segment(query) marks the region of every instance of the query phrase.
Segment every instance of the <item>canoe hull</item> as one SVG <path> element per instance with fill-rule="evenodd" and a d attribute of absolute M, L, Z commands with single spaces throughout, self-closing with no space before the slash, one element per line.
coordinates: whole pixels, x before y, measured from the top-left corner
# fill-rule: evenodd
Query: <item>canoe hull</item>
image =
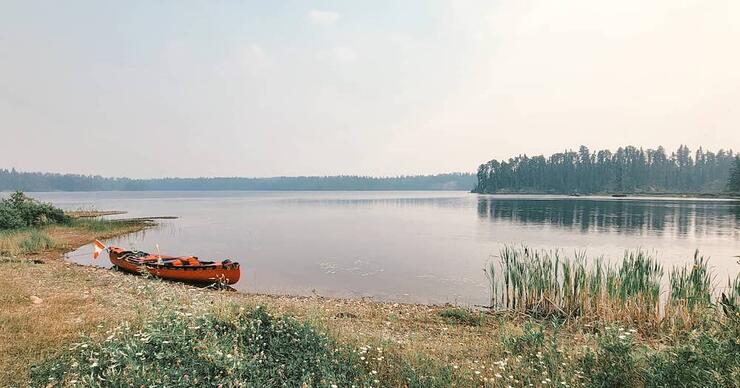
<path fill-rule="evenodd" d="M 221 282 L 228 284 L 233 284 L 239 281 L 240 277 L 240 267 L 238 263 L 229 262 L 228 264 L 219 263 L 200 266 L 183 266 L 177 267 L 158 263 L 159 259 L 165 260 L 178 258 L 169 256 L 156 256 L 150 255 L 139 258 L 130 258 L 125 255 L 131 252 L 115 247 L 109 247 L 109 254 L 110 262 L 121 270 L 132 273 L 139 274 L 146 272 L 156 277 L 168 280 L 192 283 L 206 284 L 210 283 Z"/>

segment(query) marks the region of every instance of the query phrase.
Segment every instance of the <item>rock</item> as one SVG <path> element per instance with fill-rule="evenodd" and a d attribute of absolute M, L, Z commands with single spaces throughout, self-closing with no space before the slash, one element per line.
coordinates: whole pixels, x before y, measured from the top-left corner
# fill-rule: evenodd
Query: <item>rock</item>
<path fill-rule="evenodd" d="M 33 296 L 30 296 L 30 300 L 31 300 L 33 304 L 41 304 L 43 301 L 44 300 L 36 296 L 31 295 Z"/>

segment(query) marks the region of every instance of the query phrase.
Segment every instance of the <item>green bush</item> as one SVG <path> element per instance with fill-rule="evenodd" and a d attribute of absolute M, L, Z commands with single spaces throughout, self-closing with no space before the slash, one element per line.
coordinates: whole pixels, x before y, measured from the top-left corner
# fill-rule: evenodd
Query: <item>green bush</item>
<path fill-rule="evenodd" d="M 599 340 L 596 352 L 589 350 L 580 362 L 580 367 L 585 372 L 591 387 L 627 387 L 640 386 L 640 374 L 634 354 L 634 345 L 632 333 L 619 329 L 610 328 Z"/>
<path fill-rule="evenodd" d="M 14 193 L 7 199 L 0 200 L 0 229 L 13 229 L 59 223 L 65 223 L 69 221 L 69 217 L 65 215 L 63 211 L 49 203 L 43 203 L 27 196 L 23 193 L 19 191 Z"/>
<path fill-rule="evenodd" d="M 209 313 L 195 317 L 182 313 L 165 313 L 159 318 L 147 323 L 140 331 L 124 325 L 111 332 L 106 340 L 97 343 L 89 341 L 79 344 L 65 353 L 32 368 L 32 386 L 62 386 L 66 385 L 97 386 L 277 386 L 300 387 L 305 384 L 309 386 L 354 385 L 366 385 L 367 374 L 360 365 L 358 355 L 308 326 L 289 317 L 275 318 L 263 308 L 258 308 L 221 317 Z"/>

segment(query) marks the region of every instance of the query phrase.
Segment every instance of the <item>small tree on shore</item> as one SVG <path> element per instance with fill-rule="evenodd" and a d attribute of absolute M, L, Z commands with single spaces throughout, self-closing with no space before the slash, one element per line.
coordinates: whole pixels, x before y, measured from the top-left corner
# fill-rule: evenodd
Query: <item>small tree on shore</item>
<path fill-rule="evenodd" d="M 54 206 L 50 203 L 43 203 L 27 196 L 22 191 L 17 191 L 8 198 L 0 200 L 0 230 L 21 228 L 68 222 L 69 217 L 64 214 L 63 210 Z"/>
<path fill-rule="evenodd" d="M 736 156 L 733 165 L 728 182 L 728 191 L 736 193 L 740 193 L 740 156 Z"/>

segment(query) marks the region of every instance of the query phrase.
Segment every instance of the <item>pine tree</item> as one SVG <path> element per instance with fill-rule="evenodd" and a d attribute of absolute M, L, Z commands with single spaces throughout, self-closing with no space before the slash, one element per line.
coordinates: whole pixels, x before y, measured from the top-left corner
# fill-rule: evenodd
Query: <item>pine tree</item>
<path fill-rule="evenodd" d="M 736 193 L 740 193 L 740 155 L 735 157 L 734 163 L 732 169 L 728 182 L 728 191 Z"/>
<path fill-rule="evenodd" d="M 585 146 L 579 147 L 578 151 L 567 150 L 546 157 L 542 155 L 529 157 L 525 155 L 499 162 L 494 160 L 482 165 L 477 173 L 478 185 L 475 191 L 483 193 L 510 192 L 582 193 L 627 192 L 679 192 L 688 193 L 721 191 L 725 186 L 736 157 L 732 150 L 719 150 L 716 154 L 700 147 L 693 158 L 688 146 L 681 145 L 676 152 L 667 155 L 664 148 L 646 149 L 629 146 L 621 147 L 613 153 L 608 150 L 591 151 Z"/>

